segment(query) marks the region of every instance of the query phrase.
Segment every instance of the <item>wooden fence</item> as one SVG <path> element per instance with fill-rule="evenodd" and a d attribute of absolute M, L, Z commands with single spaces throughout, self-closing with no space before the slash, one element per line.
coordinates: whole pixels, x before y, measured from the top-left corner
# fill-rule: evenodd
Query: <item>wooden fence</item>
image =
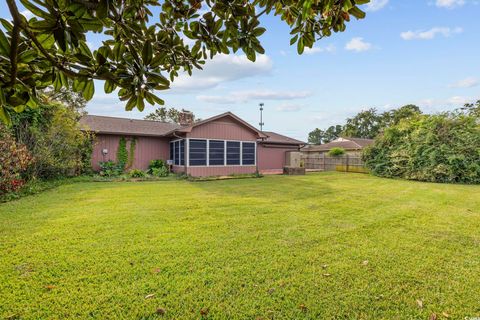
<path fill-rule="evenodd" d="M 324 154 L 314 154 L 302 153 L 302 159 L 306 169 L 308 170 L 331 171 L 355 172 L 364 173 L 368 172 L 361 158 L 361 156 L 344 154 L 344 155 L 335 157 Z"/>

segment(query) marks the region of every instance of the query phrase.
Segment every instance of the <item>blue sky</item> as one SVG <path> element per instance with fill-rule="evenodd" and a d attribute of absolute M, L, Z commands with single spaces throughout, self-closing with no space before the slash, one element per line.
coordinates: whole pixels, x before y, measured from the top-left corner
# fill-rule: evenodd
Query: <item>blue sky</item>
<path fill-rule="evenodd" d="M 454 109 L 466 102 L 480 98 L 480 44 L 478 37 L 480 30 L 480 0 L 371 0 L 365 20 L 352 20 L 345 31 L 319 41 L 313 49 L 300 56 L 289 44 L 289 29 L 278 17 L 268 16 L 262 20 L 268 30 L 261 38 L 267 54 L 259 57 L 256 63 L 250 63 L 243 54 L 218 57 L 208 62 L 204 71 L 195 71 L 193 77 L 182 76 L 172 86 L 172 90 L 160 94 L 168 106 L 190 110 L 203 119 L 229 110 L 255 125 L 259 122 L 258 103 L 265 103 L 264 120 L 266 129 L 306 140 L 309 131 L 317 127 L 324 128 L 344 121 L 348 117 L 366 108 L 375 107 L 382 111 L 410 103 L 418 104 L 426 112 L 435 112 Z M 95 96 L 88 104 L 88 113 L 134 118 L 141 118 L 156 107 L 148 106 L 143 113 L 124 111 L 124 106 L 115 95 L 103 94 L 103 83 L 97 83 Z M 0 7 L 3 16 L 7 16 L 7 9 L 4 1 Z M 99 38 L 90 39 L 92 47 L 98 46 Z"/>

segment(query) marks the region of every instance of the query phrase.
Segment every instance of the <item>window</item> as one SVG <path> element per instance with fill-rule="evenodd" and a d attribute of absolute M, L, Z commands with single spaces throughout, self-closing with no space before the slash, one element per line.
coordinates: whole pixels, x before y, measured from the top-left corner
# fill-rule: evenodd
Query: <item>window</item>
<path fill-rule="evenodd" d="M 207 141 L 205 140 L 200 140 L 192 139 L 190 140 L 189 149 L 189 165 L 192 166 L 205 166 L 207 163 Z"/>
<path fill-rule="evenodd" d="M 180 165 L 185 165 L 185 140 L 182 140 L 178 143 L 180 144 L 179 148 L 180 146 Z"/>
<path fill-rule="evenodd" d="M 242 165 L 254 165 L 255 163 L 255 143 L 242 142 Z"/>
<path fill-rule="evenodd" d="M 240 165 L 240 142 L 234 141 L 227 141 L 227 165 Z"/>
<path fill-rule="evenodd" d="M 179 141 L 175 141 L 174 146 L 174 156 L 175 154 L 174 163 L 176 165 L 180 165 L 180 148 Z"/>
<path fill-rule="evenodd" d="M 225 155 L 224 150 L 225 152 L 225 142 L 222 140 L 210 140 L 209 143 L 209 165 L 224 165 L 225 163 L 225 158 L 224 160 Z"/>
<path fill-rule="evenodd" d="M 173 164 L 176 165 L 184 165 L 185 163 L 185 140 L 177 140 L 179 141 L 170 142 L 170 160 L 172 160 Z"/>

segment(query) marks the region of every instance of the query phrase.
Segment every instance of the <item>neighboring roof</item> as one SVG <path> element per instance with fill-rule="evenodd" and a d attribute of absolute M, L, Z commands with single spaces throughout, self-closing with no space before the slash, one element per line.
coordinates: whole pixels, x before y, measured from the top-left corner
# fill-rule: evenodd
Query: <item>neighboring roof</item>
<path fill-rule="evenodd" d="M 316 151 L 328 151 L 335 147 L 340 148 L 347 150 L 360 150 L 367 146 L 371 145 L 374 141 L 373 139 L 353 138 L 340 138 L 328 143 L 320 145 L 311 145 L 306 147 L 301 150 L 309 152 Z"/>
<path fill-rule="evenodd" d="M 177 128 L 172 130 L 168 133 L 178 132 L 181 133 L 190 132 L 193 128 L 204 124 L 224 117 L 228 117 L 232 118 L 246 127 L 257 134 L 259 138 L 266 138 L 266 135 L 251 125 L 234 114 L 230 112 L 226 112 L 201 121 L 196 122 L 189 126 Z"/>
<path fill-rule="evenodd" d="M 122 118 L 102 116 L 92 115 L 87 115 L 80 118 L 80 123 L 86 127 L 85 130 L 90 130 L 94 132 L 108 134 L 122 134 L 129 135 L 152 136 L 163 136 L 167 133 L 175 129 L 181 127 L 177 124 L 170 123 L 148 120 L 142 120 Z"/>
<path fill-rule="evenodd" d="M 306 143 L 299 140 L 294 139 L 274 132 L 264 131 L 262 132 L 268 136 L 268 137 L 261 142 L 260 143 L 284 144 L 297 145 L 305 145 Z"/>

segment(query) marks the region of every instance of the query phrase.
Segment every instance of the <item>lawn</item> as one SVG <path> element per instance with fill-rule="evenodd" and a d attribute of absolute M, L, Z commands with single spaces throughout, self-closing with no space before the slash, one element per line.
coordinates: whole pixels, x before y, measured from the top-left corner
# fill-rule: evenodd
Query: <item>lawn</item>
<path fill-rule="evenodd" d="M 0 318 L 43 319 L 83 318 L 110 319 L 321 319 L 428 319 L 435 313 L 438 318 L 461 319 L 480 316 L 480 186 L 443 185 L 383 179 L 360 174 L 322 173 L 298 177 L 270 176 L 265 178 L 203 182 L 174 181 L 131 183 L 80 183 L 65 185 L 38 195 L 0 205 Z"/>

